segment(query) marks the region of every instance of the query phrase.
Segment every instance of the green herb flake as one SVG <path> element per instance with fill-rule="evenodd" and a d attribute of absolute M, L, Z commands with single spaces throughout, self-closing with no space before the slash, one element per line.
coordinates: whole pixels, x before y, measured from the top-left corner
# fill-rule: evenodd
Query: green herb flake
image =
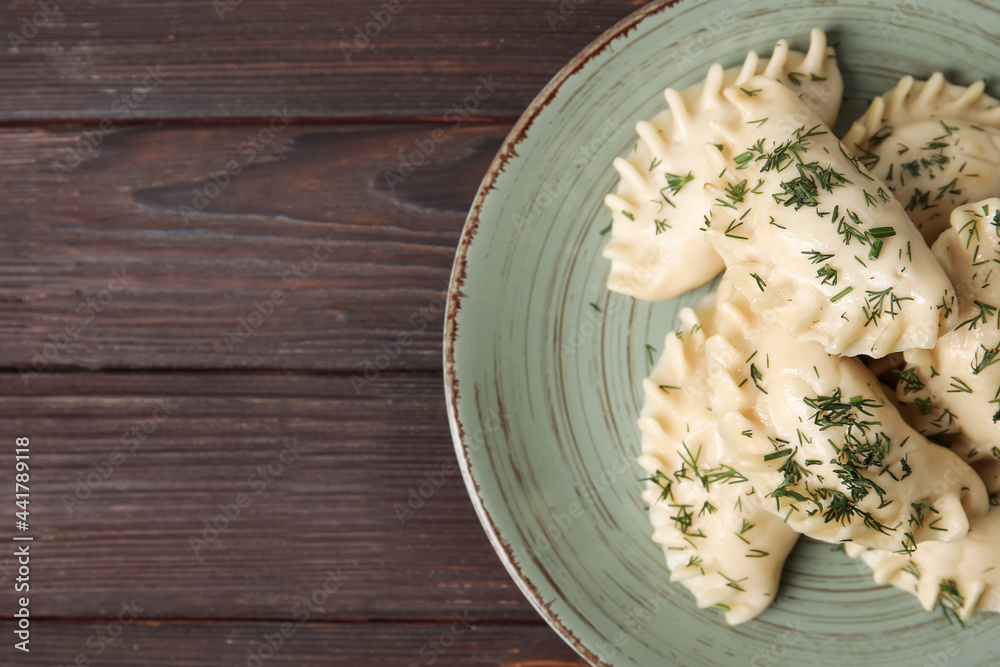
<path fill-rule="evenodd" d="M 667 187 L 671 190 L 672 194 L 677 195 L 684 186 L 686 184 L 694 179 L 693 173 L 689 171 L 688 175 L 682 176 L 666 172 L 665 177 L 667 181 Z"/>
<path fill-rule="evenodd" d="M 848 294 L 853 290 L 853 287 L 849 286 L 843 290 L 829 299 L 831 303 L 835 303 Z"/>
<path fill-rule="evenodd" d="M 645 348 L 648 360 L 651 366 L 655 363 L 655 356 L 657 351 L 656 348 L 649 344 L 645 344 Z"/>

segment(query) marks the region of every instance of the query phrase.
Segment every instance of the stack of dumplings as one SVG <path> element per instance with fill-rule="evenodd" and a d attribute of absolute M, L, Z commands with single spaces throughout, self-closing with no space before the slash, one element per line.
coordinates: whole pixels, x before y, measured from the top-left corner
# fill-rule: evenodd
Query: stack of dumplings
<path fill-rule="evenodd" d="M 814 28 L 807 53 L 795 52 L 781 39 L 768 60 L 750 53 L 740 68 L 711 67 L 704 80 L 684 90 L 666 90 L 667 110 L 637 125 L 639 140 L 631 156 L 614 160 L 620 184 L 605 200 L 614 221 L 603 255 L 611 262 L 609 289 L 650 302 L 675 297 L 722 275 L 717 291 L 680 313 L 680 327 L 665 336 L 663 354 L 646 380 L 639 427 L 653 540 L 663 547 L 671 578 L 691 590 L 699 607 L 718 607 L 731 625 L 751 620 L 775 598 L 785 559 L 800 535 L 839 545 L 872 568 L 875 580 L 913 593 L 923 607 L 963 620 L 978 610 L 1000 611 L 1000 509 L 1000 401 L 1000 105 L 977 83 L 965 88 L 949 84 L 939 72 L 923 82 L 908 76 L 874 102 L 841 140 L 832 132 L 843 93 L 842 78 L 824 32 Z"/>

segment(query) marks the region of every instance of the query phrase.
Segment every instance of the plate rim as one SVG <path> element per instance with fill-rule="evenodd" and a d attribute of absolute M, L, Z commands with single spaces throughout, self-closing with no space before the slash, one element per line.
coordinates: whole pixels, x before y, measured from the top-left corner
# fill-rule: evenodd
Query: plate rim
<path fill-rule="evenodd" d="M 460 236 L 448 286 L 445 311 L 443 357 L 445 398 L 450 430 L 463 480 L 478 517 L 495 551 L 509 574 L 522 593 L 552 629 L 583 658 L 596 667 L 612 667 L 612 663 L 603 661 L 550 609 L 560 598 L 546 603 L 534 583 L 514 560 L 512 546 L 506 545 L 487 507 L 477 480 L 472 474 L 466 435 L 458 412 L 461 399 L 455 365 L 454 347 L 458 339 L 457 317 L 466 296 L 462 290 L 468 274 L 467 255 L 479 230 L 482 208 L 495 189 L 498 180 L 512 158 L 521 158 L 515 148 L 528 137 L 528 132 L 539 115 L 551 104 L 567 82 L 590 62 L 602 54 L 619 37 L 625 38 L 644 21 L 678 6 L 695 4 L 690 0 L 655 0 L 626 16 L 597 37 L 567 62 L 539 92 L 513 126 L 492 161 L 478 189 Z M 968 0 L 970 4 L 981 5 L 977 0 Z M 503 504 L 494 502 L 495 509 Z M 988 91 L 995 87 L 988 84 Z M 470 399 L 467 395 L 465 407 Z"/>
<path fill-rule="evenodd" d="M 445 310 L 443 356 L 445 399 L 451 436 L 464 482 L 477 515 L 497 555 L 518 588 L 552 629 L 583 658 L 596 667 L 612 667 L 584 645 L 582 640 L 562 622 L 515 561 L 511 550 L 502 540 L 498 529 L 485 505 L 478 483 L 471 471 L 464 429 L 458 414 L 459 384 L 455 369 L 454 346 L 457 339 L 457 316 L 466 295 L 462 291 L 467 273 L 467 253 L 478 231 L 482 207 L 508 162 L 517 155 L 516 146 L 523 141 L 538 115 L 549 105 L 565 83 L 589 62 L 601 54 L 615 39 L 626 36 L 642 22 L 678 4 L 684 4 L 684 0 L 656 0 L 631 13 L 609 28 L 580 51 L 542 88 L 523 113 L 508 134 L 490 165 L 479 187 L 461 233 L 450 277 Z"/>

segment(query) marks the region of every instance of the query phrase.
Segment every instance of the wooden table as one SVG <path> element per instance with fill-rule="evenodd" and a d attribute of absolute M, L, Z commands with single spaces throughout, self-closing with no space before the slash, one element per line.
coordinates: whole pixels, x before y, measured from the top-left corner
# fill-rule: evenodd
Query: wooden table
<path fill-rule="evenodd" d="M 637 0 L 500 0 L 486 4 L 450 0 L 294 1 L 213 0 L 146 3 L 13 0 L 0 5 L 0 273 L 2 382 L 0 411 L 0 569 L 1 665 L 575 665 L 581 662 L 539 618 L 503 569 L 478 523 L 457 468 L 445 414 L 441 367 L 442 307 L 457 240 L 480 179 L 509 129 L 540 88 L 584 45 L 642 4 Z M 15 441 L 29 437 L 28 531 L 15 528 Z M 15 649 L 14 614 L 28 596 L 30 654 Z M 30 547 L 29 593 L 17 593 L 17 548 Z M 429 495 L 413 513 L 401 511 L 412 495 Z"/>

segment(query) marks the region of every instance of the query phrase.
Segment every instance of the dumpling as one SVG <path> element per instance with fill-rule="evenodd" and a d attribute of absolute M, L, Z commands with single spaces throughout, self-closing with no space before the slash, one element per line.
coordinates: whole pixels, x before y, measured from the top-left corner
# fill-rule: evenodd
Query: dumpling
<path fill-rule="evenodd" d="M 635 152 L 626 159 L 616 159 L 614 165 L 621 177 L 616 194 L 608 195 L 605 201 L 613 216 L 611 235 L 602 253 L 612 264 L 607 286 L 614 291 L 645 300 L 657 300 L 675 297 L 710 280 L 724 268 L 722 261 L 703 235 L 703 220 L 712 208 L 713 198 L 704 187 L 716 173 L 704 153 L 712 132 L 709 126 L 736 113 L 722 95 L 722 90 L 758 74 L 784 83 L 831 124 L 836 118 L 843 90 L 841 76 L 822 30 L 814 29 L 808 54 L 790 51 L 786 40 L 779 41 L 770 59 L 761 61 L 754 52 L 748 55 L 742 67 L 725 70 L 717 64 L 711 67 L 705 80 L 682 91 L 667 89 L 664 94 L 669 107 L 650 121 L 637 123 L 639 139 Z"/>
<path fill-rule="evenodd" d="M 716 124 L 715 173 L 719 176 L 706 186 L 715 200 L 707 220 L 708 237 L 727 264 L 726 276 L 750 302 L 752 310 L 769 320 L 779 322 L 794 335 L 819 342 L 832 354 L 881 356 L 906 349 L 934 347 L 941 326 L 948 326 L 952 313 L 945 306 L 953 295 L 953 287 L 903 209 L 878 179 L 872 176 L 809 109 L 785 87 L 763 77 L 754 77 L 742 85 L 729 87 L 724 93 L 738 110 L 737 121 Z"/>
<path fill-rule="evenodd" d="M 789 334 L 780 325 L 766 323 L 751 315 L 736 293 L 726 299 L 724 278 L 717 315 L 719 332 L 741 332 L 712 336 L 707 342 L 712 411 L 716 414 L 723 440 L 733 457 L 733 464 L 767 500 L 764 507 L 782 517 L 793 529 L 829 543 L 848 541 L 890 551 L 912 551 L 920 541 L 957 539 L 967 532 L 969 519 L 984 514 L 989 506 L 986 491 L 977 474 L 954 453 L 930 443 L 903 421 L 874 376 L 859 359 L 827 354 L 819 344 Z M 920 511 L 930 505 L 935 511 Z"/>
<path fill-rule="evenodd" d="M 945 615 L 963 621 L 979 610 L 1000 612 L 1000 569 L 997 565 L 1000 552 L 1000 508 L 992 508 L 989 513 L 972 521 L 968 535 L 952 542 L 923 542 L 916 551 L 910 554 L 868 549 L 856 544 L 845 545 L 845 552 L 852 557 L 858 557 L 872 569 L 874 581 L 879 584 L 891 584 L 916 596 L 924 609 L 930 611 L 940 605 Z M 932 514 L 933 507 L 923 510 Z"/>
<path fill-rule="evenodd" d="M 687 307 L 681 313 L 682 328 L 667 335 L 662 356 L 643 385 L 646 397 L 639 422 L 642 435 L 642 454 L 638 460 L 649 476 L 644 498 L 649 505 L 649 517 L 655 529 L 653 539 L 663 546 L 672 581 L 679 581 L 694 593 L 698 607 L 718 606 L 732 625 L 754 618 L 774 600 L 784 560 L 799 536 L 777 516 L 761 507 L 762 498 L 739 472 L 731 467 L 729 453 L 721 441 L 717 421 L 709 403 L 709 389 L 705 347 L 706 337 L 715 333 L 714 296 L 710 295 L 701 305 L 697 314 Z"/>
<path fill-rule="evenodd" d="M 959 321 L 953 330 L 943 335 L 932 350 L 910 350 L 905 352 L 906 367 L 898 372 L 897 396 L 907 407 L 909 420 L 932 440 L 946 446 L 972 465 L 986 481 L 990 492 L 1000 491 L 1000 365 L 1000 205 L 1000 198 L 992 198 L 957 208 L 952 214 L 950 228 L 941 234 L 933 248 L 934 253 L 953 282 L 958 296 L 954 307 Z"/>
<path fill-rule="evenodd" d="M 950 211 L 961 205 L 1000 193 L 1000 102 L 984 93 L 984 83 L 980 81 L 966 88 L 948 83 L 939 71 L 927 81 L 915 81 L 912 76 L 903 77 L 892 91 L 874 99 L 866 113 L 854 123 L 844 138 L 844 144 L 879 178 L 885 181 L 930 245 L 948 225 Z"/>

